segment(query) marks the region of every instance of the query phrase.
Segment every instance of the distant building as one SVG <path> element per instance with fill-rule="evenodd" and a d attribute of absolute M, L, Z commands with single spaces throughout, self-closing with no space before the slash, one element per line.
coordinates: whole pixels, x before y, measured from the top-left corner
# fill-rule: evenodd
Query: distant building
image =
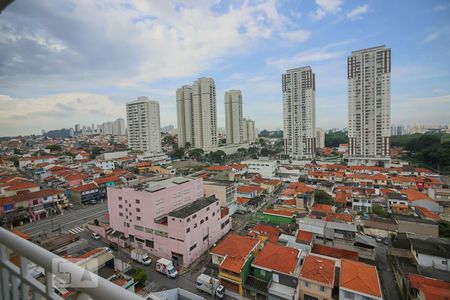
<path fill-rule="evenodd" d="M 154 154 L 162 152 L 160 125 L 160 111 L 159 102 L 150 100 L 146 97 L 140 97 L 135 101 L 129 102 L 126 106 L 127 112 L 128 134 L 128 143 L 130 148 L 134 150 L 138 150 Z"/>
<path fill-rule="evenodd" d="M 325 148 L 325 130 L 321 128 L 316 128 L 316 147 L 320 149 Z"/>
<path fill-rule="evenodd" d="M 215 81 L 211 78 L 205 78 L 204 77 L 196 80 L 192 86 L 184 85 L 176 91 L 177 111 L 178 143 L 183 148 L 188 142 L 194 148 L 199 148 L 208 150 L 216 148 L 218 144 L 217 129 L 216 94 Z"/>
<path fill-rule="evenodd" d="M 232 90 L 225 92 L 225 114 L 226 134 L 226 138 L 227 144 L 237 144 L 243 142 L 243 119 L 242 98 L 242 94 L 240 90 Z"/>
<path fill-rule="evenodd" d="M 112 134 L 118 136 L 116 135 L 124 136 L 126 135 L 126 131 L 125 120 L 121 118 L 115 120 L 113 124 L 113 130 Z"/>
<path fill-rule="evenodd" d="M 349 152 L 349 164 L 360 164 L 375 165 L 377 162 L 390 163 L 390 155 L 391 117 L 390 113 L 391 109 L 391 49 L 384 46 L 370 48 L 354 51 L 348 58 L 348 122 Z"/>
<path fill-rule="evenodd" d="M 243 141 L 250 143 L 252 143 L 256 141 L 257 133 L 256 135 L 255 122 L 252 120 L 244 118 L 243 121 Z"/>
<path fill-rule="evenodd" d="M 307 66 L 288 70 L 282 76 L 283 108 L 284 131 L 283 131 L 285 146 L 285 153 L 292 158 L 311 158 L 315 151 L 316 146 L 315 109 L 315 75 L 312 71 L 311 67 Z"/>

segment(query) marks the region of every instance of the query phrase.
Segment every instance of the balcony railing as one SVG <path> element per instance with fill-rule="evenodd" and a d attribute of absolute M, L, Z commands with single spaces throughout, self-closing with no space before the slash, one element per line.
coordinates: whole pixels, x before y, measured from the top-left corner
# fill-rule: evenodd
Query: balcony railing
<path fill-rule="evenodd" d="M 26 240 L 0 227 L 0 299 L 8 300 L 25 299 L 55 299 L 62 300 L 63 298 L 55 292 L 55 287 L 66 279 L 61 275 L 52 273 L 52 267 L 55 261 L 64 261 L 64 275 L 70 274 L 71 278 L 83 278 L 88 271 Z M 107 280 L 89 272 L 89 276 L 92 281 L 96 283 L 96 287 L 84 287 L 70 288 L 70 290 L 78 293 L 78 299 L 105 299 L 120 300 L 124 299 L 137 300 L 142 300 L 141 297 Z M 45 269 L 45 279 L 43 284 L 32 277 L 30 273 L 30 262 L 32 262 L 39 268 Z M 11 253 L 19 257 L 19 266 L 15 265 L 10 259 Z"/>

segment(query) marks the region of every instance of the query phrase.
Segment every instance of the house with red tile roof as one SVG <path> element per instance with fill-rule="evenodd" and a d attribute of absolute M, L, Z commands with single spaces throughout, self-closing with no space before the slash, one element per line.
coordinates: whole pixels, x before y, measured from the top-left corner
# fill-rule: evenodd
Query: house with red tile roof
<path fill-rule="evenodd" d="M 410 273 L 408 276 L 408 279 L 410 288 L 408 292 L 410 299 L 422 299 L 429 300 L 427 299 L 440 300 L 446 300 L 450 299 L 450 281 L 446 281 L 432 278 Z"/>
<path fill-rule="evenodd" d="M 401 191 L 401 194 L 405 195 L 407 197 L 408 201 L 410 207 L 422 207 L 426 208 L 432 212 L 438 214 L 443 212 L 443 207 L 441 206 L 427 195 L 414 189 L 406 189 Z"/>
<path fill-rule="evenodd" d="M 255 185 L 242 185 L 244 186 L 239 186 L 237 189 L 237 196 L 239 197 L 243 197 L 251 199 L 259 195 L 262 191 L 262 190 L 259 186 Z"/>
<path fill-rule="evenodd" d="M 249 230 L 249 236 L 258 237 L 263 237 L 267 239 L 271 242 L 276 243 L 278 242 L 278 238 L 281 232 L 279 228 L 274 226 L 262 224 L 258 224 L 254 226 Z"/>
<path fill-rule="evenodd" d="M 311 254 L 305 256 L 299 277 L 300 299 L 317 299 L 332 300 L 332 292 L 335 282 L 335 275 L 336 263 L 334 260 Z"/>
<path fill-rule="evenodd" d="M 71 201 L 71 202 L 76 203 L 89 204 L 93 204 L 97 203 L 101 201 L 101 197 L 100 190 L 96 183 L 92 182 L 87 184 L 82 185 L 68 189 L 68 194 Z"/>
<path fill-rule="evenodd" d="M 440 215 L 432 212 L 428 209 L 424 207 L 416 206 L 415 209 L 416 213 L 423 219 L 430 220 L 438 222 L 442 220 L 441 219 Z"/>
<path fill-rule="evenodd" d="M 312 211 L 322 212 L 327 214 L 329 213 L 333 213 L 333 206 L 331 205 L 322 204 L 318 203 L 315 203 L 312 208 Z"/>
<path fill-rule="evenodd" d="M 244 293 L 244 283 L 250 273 L 252 262 L 259 249 L 258 248 L 261 242 L 259 239 L 233 234 L 228 234 L 218 245 L 211 250 L 212 263 L 219 266 L 219 277 L 223 286 L 227 289 L 236 293 L 240 293 L 241 297 Z"/>
<path fill-rule="evenodd" d="M 308 231 L 302 230 L 298 230 L 296 236 L 296 242 L 299 243 L 307 245 L 311 245 L 313 241 L 313 233 Z"/>
<path fill-rule="evenodd" d="M 340 259 L 347 259 L 352 260 L 359 261 L 359 257 L 358 252 L 350 250 L 344 249 L 339 248 L 326 245 L 318 244 L 314 244 L 312 248 L 311 252 L 316 254 L 335 258 Z"/>
<path fill-rule="evenodd" d="M 40 190 L 40 186 L 37 184 L 33 182 L 20 179 L 17 179 L 1 185 L 0 188 L 0 196 L 7 197 L 14 196 L 23 193 L 31 192 L 35 192 Z"/>
<path fill-rule="evenodd" d="M 351 199 L 351 194 L 349 194 L 344 191 L 338 191 L 336 192 L 335 201 L 335 205 L 338 207 L 345 207 L 347 204 L 349 199 Z"/>
<path fill-rule="evenodd" d="M 298 299 L 298 276 L 300 268 L 300 258 L 301 250 L 268 242 L 256 257 L 252 263 L 253 271 L 253 277 L 258 280 L 266 286 L 269 299 Z M 254 280 L 250 277 L 245 286 L 249 288 L 250 291 L 254 291 Z"/>
<path fill-rule="evenodd" d="M 352 260 L 342 259 L 341 262 L 339 299 L 365 299 L 364 297 L 372 299 L 383 299 L 378 273 L 376 267 L 374 266 Z"/>

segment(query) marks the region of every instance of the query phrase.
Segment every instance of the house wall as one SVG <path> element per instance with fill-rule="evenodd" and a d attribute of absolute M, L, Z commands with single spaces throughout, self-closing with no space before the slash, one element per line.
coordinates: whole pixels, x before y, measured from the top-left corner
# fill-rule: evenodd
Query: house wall
<path fill-rule="evenodd" d="M 443 212 L 443 208 L 437 203 L 433 201 L 427 200 L 417 200 L 412 202 L 411 201 L 410 206 L 416 207 L 414 206 L 422 207 L 426 208 L 435 213 L 439 213 L 438 214 Z"/>
<path fill-rule="evenodd" d="M 352 297 L 346 297 L 346 291 L 346 290 L 341 287 L 339 291 L 339 299 L 342 300 L 350 300 L 348 299 L 357 300 L 364 300 L 368 299 L 367 297 L 370 299 L 382 299 L 382 298 L 371 296 L 367 295 L 367 296 L 365 296 L 361 294 L 355 293 L 351 291 L 347 291 L 348 292 L 352 294 Z"/>
<path fill-rule="evenodd" d="M 300 299 L 302 300 L 305 298 L 305 294 L 315 297 L 319 299 L 330 300 L 332 299 L 332 288 L 324 285 L 321 285 L 317 283 L 303 278 L 299 278 L 300 295 Z M 324 286 L 325 289 L 323 293 L 320 289 L 320 286 Z M 310 284 L 308 285 L 310 286 L 306 286 L 306 283 Z"/>
<path fill-rule="evenodd" d="M 450 271 L 450 259 L 448 258 L 441 257 L 435 256 L 419 253 L 413 249 L 412 252 L 417 262 L 420 266 L 426 267 L 430 267 L 441 270 L 446 271 Z"/>

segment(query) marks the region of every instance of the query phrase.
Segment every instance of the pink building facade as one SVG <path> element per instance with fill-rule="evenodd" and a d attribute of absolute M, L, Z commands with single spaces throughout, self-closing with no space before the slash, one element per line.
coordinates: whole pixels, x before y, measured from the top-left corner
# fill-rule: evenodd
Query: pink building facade
<path fill-rule="evenodd" d="M 204 197 L 202 179 L 177 177 L 169 179 L 145 184 L 141 189 L 108 187 L 107 194 L 111 228 L 117 232 L 113 235 L 118 236 L 122 233 L 124 238 L 133 247 L 145 249 L 152 255 L 169 259 L 179 265 L 188 266 L 231 229 L 230 215 L 221 213 L 219 202 L 214 196 Z"/>

